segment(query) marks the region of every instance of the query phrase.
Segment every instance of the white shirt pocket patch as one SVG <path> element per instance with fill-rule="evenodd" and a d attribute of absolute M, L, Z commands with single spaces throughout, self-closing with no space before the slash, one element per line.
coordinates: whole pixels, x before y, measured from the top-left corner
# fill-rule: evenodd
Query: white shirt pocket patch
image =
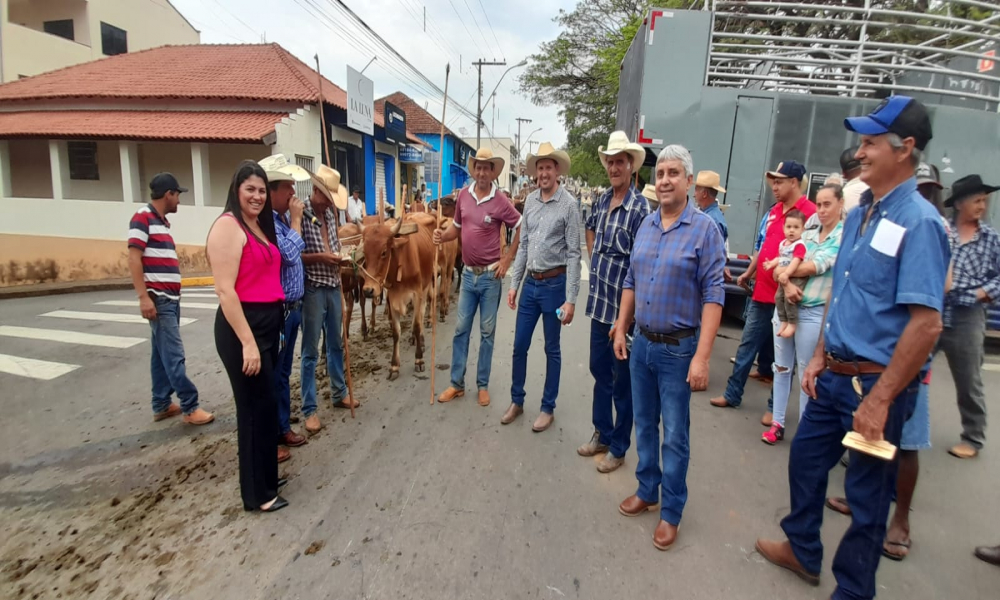
<path fill-rule="evenodd" d="M 871 247 L 875 250 L 885 255 L 892 257 L 896 257 L 901 242 L 907 229 L 887 219 L 882 219 L 878 224 L 871 242 Z"/>

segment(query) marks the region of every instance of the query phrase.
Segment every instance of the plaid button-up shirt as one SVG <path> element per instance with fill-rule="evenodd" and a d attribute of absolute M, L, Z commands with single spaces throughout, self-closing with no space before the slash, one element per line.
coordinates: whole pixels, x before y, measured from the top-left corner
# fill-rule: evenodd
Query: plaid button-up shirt
<path fill-rule="evenodd" d="M 286 302 L 294 302 L 302 299 L 304 295 L 304 273 L 301 255 L 305 247 L 302 237 L 286 223 L 285 216 L 273 210 L 274 214 L 277 243 L 282 258 L 281 275 L 281 280 Z"/>
<path fill-rule="evenodd" d="M 709 303 L 724 304 L 723 274 L 726 258 L 722 236 L 715 222 L 708 216 L 695 209 L 690 202 L 680 216 L 667 230 L 663 231 L 660 211 L 656 211 L 643 221 L 636 236 L 630 265 L 623 287 L 635 291 L 635 321 L 638 326 L 654 333 L 668 334 L 680 330 L 700 327 L 703 304 Z"/>
<path fill-rule="evenodd" d="M 979 304 L 976 295 L 977 290 L 984 289 L 993 304 L 1000 299 L 1000 235 L 989 225 L 981 223 L 978 230 L 968 242 L 961 243 L 957 226 L 953 222 L 948 232 L 953 261 L 952 289 L 946 294 L 944 310 L 942 317 L 946 327 L 951 325 L 951 315 L 953 307 L 970 307 Z"/>
<path fill-rule="evenodd" d="M 594 205 L 593 214 L 587 219 L 586 230 L 596 232 L 591 260 L 588 297 L 586 315 L 601 323 L 614 324 L 617 317 L 623 285 L 630 263 L 630 258 L 636 234 L 643 220 L 649 213 L 649 206 L 644 197 L 638 195 L 634 187 L 630 186 L 621 204 L 610 211 L 614 190 L 609 188 Z"/>
<path fill-rule="evenodd" d="M 305 276 L 307 285 L 314 287 L 339 287 L 341 283 L 340 274 L 340 267 L 319 263 L 305 265 Z M 313 223 L 308 219 L 303 219 L 302 228 L 302 236 L 305 243 L 304 254 L 322 253 L 326 251 L 323 241 L 321 226 Z M 328 242 L 330 251 L 336 253 L 341 250 L 341 246 L 336 229 L 333 210 L 328 207 L 324 214 L 324 219 L 328 226 Z"/>

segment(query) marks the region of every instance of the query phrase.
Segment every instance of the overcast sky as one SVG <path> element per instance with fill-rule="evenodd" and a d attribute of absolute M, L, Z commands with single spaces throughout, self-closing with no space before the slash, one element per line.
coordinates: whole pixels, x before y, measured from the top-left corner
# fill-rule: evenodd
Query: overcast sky
<path fill-rule="evenodd" d="M 469 64 L 478 59 L 505 60 L 510 67 L 536 51 L 540 43 L 553 39 L 559 31 L 552 19 L 560 8 L 572 8 L 577 0 L 424 0 L 344 0 L 345 4 L 436 85 L 443 90 L 446 63 L 452 63 L 449 95 L 475 113 L 476 69 Z M 311 66 L 318 51 L 324 76 L 346 88 L 346 64 L 360 70 L 372 57 L 371 53 L 347 38 L 337 26 L 308 13 L 319 7 L 342 23 L 347 23 L 333 7 L 334 0 L 171 0 L 178 10 L 201 32 L 202 43 L 259 43 L 265 35 L 268 42 L 277 42 Z M 534 129 L 544 128 L 530 139 L 534 141 L 550 141 L 559 146 L 565 142 L 565 132 L 555 107 L 537 107 L 517 91 L 516 77 L 524 68 L 508 72 L 497 91 L 495 126 L 484 96 L 483 121 L 500 137 L 514 137 L 517 130 L 516 116 L 532 119 L 532 123 L 522 125 L 522 144 Z M 420 91 L 387 67 L 381 56 L 364 73 L 373 80 L 376 98 L 401 90 L 422 105 L 429 101 L 429 111 L 440 119 L 441 99 Z M 450 108 L 446 123 L 457 133 L 475 137 L 474 119 L 459 116 Z M 484 95 L 490 93 L 507 67 L 483 67 Z M 428 33 L 423 31 L 423 11 L 426 6 Z"/>

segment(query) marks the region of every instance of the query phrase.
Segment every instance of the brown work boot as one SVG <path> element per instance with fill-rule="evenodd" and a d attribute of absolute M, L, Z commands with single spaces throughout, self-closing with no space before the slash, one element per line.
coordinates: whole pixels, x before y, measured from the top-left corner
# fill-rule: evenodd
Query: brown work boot
<path fill-rule="evenodd" d="M 457 398 L 464 397 L 464 391 L 451 386 L 449 386 L 443 393 L 438 396 L 437 401 L 439 403 L 445 403 Z"/>
<path fill-rule="evenodd" d="M 669 550 L 676 540 L 678 533 L 678 527 L 667 522 L 661 519 L 654 532 L 653 539 L 653 545 L 659 550 L 664 551 Z"/>
<path fill-rule="evenodd" d="M 489 393 L 486 389 L 481 389 L 478 393 L 478 404 L 483 407 L 487 407 L 490 403 L 490 398 Z"/>
<path fill-rule="evenodd" d="M 632 495 L 620 503 L 619 508 L 620 514 L 629 517 L 637 517 L 647 512 L 655 510 L 659 506 L 657 502 L 650 503 L 642 500 L 636 495 Z"/>
<path fill-rule="evenodd" d="M 554 421 L 554 416 L 549 413 L 541 412 L 533 424 L 532 431 L 537 433 L 545 431 L 551 426 Z"/>
<path fill-rule="evenodd" d="M 781 541 L 757 539 L 755 547 L 760 555 L 773 564 L 791 571 L 811 585 L 818 586 L 820 582 L 820 575 L 816 573 L 810 573 L 804 568 L 795 556 L 789 541 Z"/>
<path fill-rule="evenodd" d="M 615 471 L 624 464 L 624 457 L 616 457 L 609 451 L 599 462 L 596 468 L 601 473 L 609 473 Z"/>
<path fill-rule="evenodd" d="M 964 459 L 975 458 L 978 454 L 978 450 L 974 447 L 966 442 L 961 442 L 948 450 L 949 454 L 958 458 Z"/>
<path fill-rule="evenodd" d="M 600 443 L 600 432 L 595 431 L 589 441 L 578 448 L 577 452 L 580 456 L 589 457 L 595 456 L 602 453 L 608 452 L 609 448 L 607 445 Z"/>
<path fill-rule="evenodd" d="M 171 403 L 167 409 L 163 411 L 158 413 L 154 413 L 154 421 L 156 422 L 182 414 L 181 408 L 175 403 Z"/>
<path fill-rule="evenodd" d="M 214 421 L 214 415 L 200 408 L 198 408 L 193 411 L 183 416 L 183 422 L 192 425 L 204 425 Z"/>
<path fill-rule="evenodd" d="M 291 458 L 291 453 L 289 449 L 282 446 L 277 446 L 277 462 L 280 463 L 287 461 Z"/>
<path fill-rule="evenodd" d="M 286 433 L 279 436 L 279 444 L 291 447 L 296 447 L 301 446 L 307 443 L 306 437 L 291 430 Z"/>
<path fill-rule="evenodd" d="M 313 414 L 306 418 L 305 424 L 305 428 L 308 434 L 313 434 L 318 433 L 322 427 L 319 418 L 317 414 Z"/>
<path fill-rule="evenodd" d="M 501 424 L 506 425 L 511 423 L 518 417 L 523 413 L 523 408 L 515 403 L 512 403 L 502 417 Z"/>

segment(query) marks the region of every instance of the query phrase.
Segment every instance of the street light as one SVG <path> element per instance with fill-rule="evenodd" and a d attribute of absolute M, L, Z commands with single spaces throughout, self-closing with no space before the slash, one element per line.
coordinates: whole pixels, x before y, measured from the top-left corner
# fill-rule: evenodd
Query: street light
<path fill-rule="evenodd" d="M 489 98 L 495 93 L 506 74 L 514 69 L 526 66 L 528 62 L 526 58 L 515 65 L 512 66 L 505 70 L 491 94 L 486 97 Z M 481 135 L 480 137 L 482 120 L 481 91 L 480 87 L 480 95 L 479 106 L 477 112 L 477 147 L 481 146 Z"/>
<path fill-rule="evenodd" d="M 522 149 L 523 151 L 523 146 L 529 144 L 530 142 L 531 137 L 536 133 L 544 129 L 540 127 L 529 134 L 525 142 L 521 146 L 518 150 L 518 153 L 519 157 Z"/>

